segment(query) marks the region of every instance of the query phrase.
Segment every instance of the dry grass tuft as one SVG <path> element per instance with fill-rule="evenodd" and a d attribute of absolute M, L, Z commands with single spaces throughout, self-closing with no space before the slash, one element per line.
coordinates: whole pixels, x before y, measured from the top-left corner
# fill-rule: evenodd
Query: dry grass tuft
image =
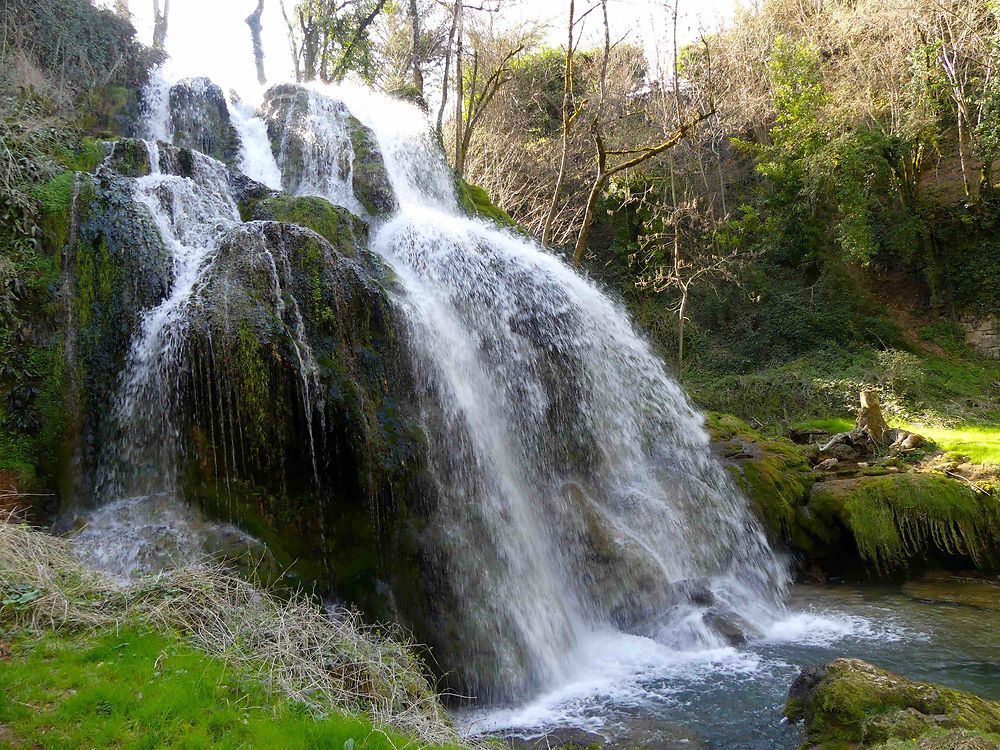
<path fill-rule="evenodd" d="M 66 541 L 28 527 L 9 514 L 0 516 L 0 624 L 23 627 L 38 631 L 113 628 L 129 624 L 182 633 L 198 648 L 258 677 L 264 684 L 293 700 L 304 703 L 321 716 L 333 712 L 364 713 L 379 727 L 412 733 L 428 744 L 458 744 L 458 739 L 418 661 L 408 646 L 360 623 L 355 614 L 344 610 L 328 614 L 302 594 L 280 599 L 215 565 L 195 565 L 153 576 L 140 577 L 127 584 L 83 565 Z"/>

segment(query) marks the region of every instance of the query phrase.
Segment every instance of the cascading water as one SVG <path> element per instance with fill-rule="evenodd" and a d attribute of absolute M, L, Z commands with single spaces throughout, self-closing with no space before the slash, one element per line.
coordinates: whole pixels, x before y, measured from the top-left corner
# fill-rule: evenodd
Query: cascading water
<path fill-rule="evenodd" d="M 182 426 L 176 422 L 181 412 L 178 373 L 184 360 L 189 309 L 208 270 L 220 236 L 239 222 L 239 214 L 230 191 L 226 165 L 193 151 L 189 178 L 161 172 L 161 155 L 157 143 L 146 141 L 151 173 L 135 180 L 133 197 L 148 209 L 165 245 L 171 287 L 161 303 L 143 314 L 141 329 L 135 333 L 114 401 L 114 437 L 104 448 L 100 462 L 97 494 L 103 504 L 87 515 L 85 527 L 75 539 L 84 556 L 99 566 L 121 573 L 200 557 L 206 536 L 222 534 L 237 536 L 241 533 L 226 525 L 207 524 L 193 508 L 186 507 L 178 497 L 177 468 Z"/>
<path fill-rule="evenodd" d="M 403 287 L 397 301 L 410 329 L 415 371 L 421 387 L 432 466 L 441 499 L 437 541 L 462 568 L 445 570 L 467 612 L 457 613 L 468 647 L 463 682 L 479 695 L 510 696 L 529 685 L 545 685 L 559 679 L 567 654 L 584 634 L 615 627 L 639 629 L 686 646 L 721 645 L 721 638 L 676 595 L 679 583 L 708 577 L 713 598 L 751 623 L 761 624 L 779 605 L 786 574 L 721 466 L 712 458 L 702 420 L 624 315 L 595 285 L 528 240 L 463 215 L 456 202 L 452 178 L 416 107 L 356 89 L 328 90 L 375 133 L 401 209 L 376 229 L 370 245 L 392 266 Z M 315 125 L 332 106 L 316 91 L 310 96 L 312 139 L 323 142 L 329 130 Z M 329 165 L 306 164 L 308 173 L 322 173 Z M 318 145 L 306 158 L 322 158 L 325 150 Z"/>

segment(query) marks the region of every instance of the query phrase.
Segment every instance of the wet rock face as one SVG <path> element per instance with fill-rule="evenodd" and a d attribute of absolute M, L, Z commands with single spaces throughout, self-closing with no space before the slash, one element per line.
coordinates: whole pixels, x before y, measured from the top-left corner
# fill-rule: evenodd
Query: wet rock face
<path fill-rule="evenodd" d="M 396 209 L 396 202 L 374 134 L 349 113 L 344 105 L 296 84 L 280 84 L 269 89 L 258 114 L 265 121 L 271 146 L 283 174 L 282 186 L 285 192 L 329 195 L 340 187 L 347 202 L 352 194 L 365 212 L 372 216 L 386 215 Z M 309 118 L 319 121 L 318 127 L 334 133 L 334 137 L 319 143 L 310 130 L 301 126 Z M 328 148 L 331 141 L 340 145 L 336 152 L 317 154 L 315 150 Z M 313 172 L 319 166 L 323 171 Z"/>
<path fill-rule="evenodd" d="M 240 151 L 240 137 L 231 121 L 225 97 L 220 87 L 206 78 L 188 78 L 172 86 L 169 93 L 169 113 L 174 145 L 199 151 L 232 166 L 237 164 Z"/>

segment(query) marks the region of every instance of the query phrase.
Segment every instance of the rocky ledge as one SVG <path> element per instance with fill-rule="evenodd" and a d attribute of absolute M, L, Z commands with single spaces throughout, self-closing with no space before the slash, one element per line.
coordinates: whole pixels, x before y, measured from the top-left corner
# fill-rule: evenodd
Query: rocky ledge
<path fill-rule="evenodd" d="M 843 748 L 876 748 L 880 750 L 1000 750 L 1000 701 L 990 700 L 934 684 L 914 681 L 857 659 L 837 659 L 827 664 L 803 670 L 790 688 L 784 715 L 792 722 L 804 721 L 806 732 L 805 750 L 839 750 Z"/>

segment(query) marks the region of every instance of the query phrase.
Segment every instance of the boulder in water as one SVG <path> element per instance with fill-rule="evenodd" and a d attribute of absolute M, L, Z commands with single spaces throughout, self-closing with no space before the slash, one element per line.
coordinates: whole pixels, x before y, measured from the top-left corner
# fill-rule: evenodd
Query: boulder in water
<path fill-rule="evenodd" d="M 237 163 L 240 151 L 240 137 L 231 120 L 225 97 L 220 87 L 204 77 L 184 79 L 172 86 L 169 93 L 169 113 L 174 145 L 198 151 L 233 166 Z"/>
<path fill-rule="evenodd" d="M 745 645 L 756 631 L 746 620 L 734 612 L 716 604 L 702 615 L 702 621 L 715 633 L 724 639 L 730 646 L 737 647 Z"/>
<path fill-rule="evenodd" d="M 931 683 L 913 681 L 858 659 L 837 659 L 827 664 L 803 669 L 790 688 L 784 714 L 790 721 L 805 721 L 808 747 L 829 748 L 850 746 L 873 747 L 892 740 L 920 740 L 919 748 L 990 748 L 990 744 L 967 744 L 974 739 L 982 739 L 981 733 L 1000 734 L 1000 701 L 989 700 Z M 957 744 L 936 744 L 945 730 Z"/>

